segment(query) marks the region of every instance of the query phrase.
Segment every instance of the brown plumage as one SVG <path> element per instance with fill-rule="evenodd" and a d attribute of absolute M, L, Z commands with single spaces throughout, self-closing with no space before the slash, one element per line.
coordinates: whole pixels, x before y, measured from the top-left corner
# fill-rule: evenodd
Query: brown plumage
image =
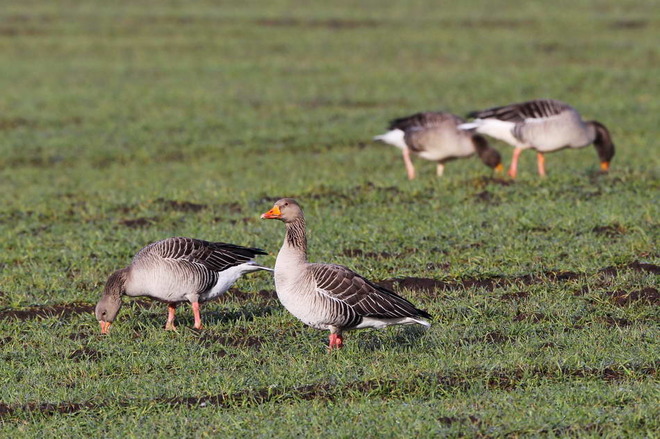
<path fill-rule="evenodd" d="M 472 122 L 461 124 L 458 128 L 488 135 L 508 143 L 515 148 L 509 173 L 510 177 L 516 177 L 519 157 L 524 149 L 535 149 L 537 153 L 538 171 L 541 176 L 546 176 L 544 154 L 566 148 L 580 148 L 593 143 L 599 157 L 602 171 L 607 171 L 616 150 L 608 129 L 598 121 L 584 121 L 577 110 L 564 102 L 548 99 L 540 99 L 472 112 L 468 116 L 476 119 Z"/>
<path fill-rule="evenodd" d="M 179 302 L 191 302 L 195 321 L 194 328 L 202 328 L 199 304 L 217 297 L 227 291 L 242 274 L 258 270 L 271 270 L 254 262 L 255 255 L 266 254 L 262 249 L 244 247 L 220 242 L 210 242 L 191 238 L 173 237 L 150 244 L 139 251 L 129 266 L 118 270 L 109 276 L 103 294 L 96 307 L 95 313 L 103 334 L 108 333 L 110 326 L 115 319 L 122 304 L 122 295 L 152 297 L 168 304 L 168 318 L 165 329 L 174 329 L 175 308 Z"/>
<path fill-rule="evenodd" d="M 329 349 L 341 348 L 343 344 L 342 331 L 365 328 L 380 328 L 397 324 L 419 324 L 427 327 L 431 325 L 425 320 L 431 317 L 427 312 L 417 309 L 412 303 L 389 290 L 375 284 L 344 266 L 331 264 L 309 263 L 307 259 L 306 229 L 303 212 L 296 200 L 285 198 L 277 201 L 272 209 L 261 216 L 266 219 L 278 219 L 284 222 L 287 230 L 283 245 L 277 257 L 274 272 L 276 289 L 279 299 L 288 311 L 306 324 L 317 329 L 330 330 Z"/>
<path fill-rule="evenodd" d="M 427 160 L 437 162 L 437 176 L 443 175 L 445 164 L 452 160 L 469 157 L 475 154 L 481 159 L 484 164 L 498 171 L 503 169 L 499 152 L 491 147 L 483 136 L 459 129 L 458 126 L 466 121 L 453 114 L 445 112 L 422 112 L 392 120 L 389 125 L 389 131 L 385 134 L 374 137 L 375 140 L 390 144 L 402 150 L 403 157 L 409 179 L 413 179 L 415 175 L 415 170 L 410 157 L 411 153 Z"/>

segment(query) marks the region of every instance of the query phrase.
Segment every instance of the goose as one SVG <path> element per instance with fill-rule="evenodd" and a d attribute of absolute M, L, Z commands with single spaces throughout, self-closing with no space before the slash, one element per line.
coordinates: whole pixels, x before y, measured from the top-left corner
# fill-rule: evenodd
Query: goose
<path fill-rule="evenodd" d="M 346 267 L 338 265 L 308 262 L 305 219 L 301 207 L 294 199 L 284 198 L 277 201 L 269 211 L 261 215 L 261 219 L 278 219 L 285 223 L 286 235 L 282 246 L 277 256 L 274 271 L 274 278 L 278 299 L 290 313 L 307 325 L 319 330 L 329 330 L 329 350 L 343 348 L 343 331 L 366 328 L 383 328 L 391 325 L 404 324 L 419 324 L 430 328 L 430 324 L 426 319 L 432 318 L 427 312 L 417 309 L 412 303 L 389 290 L 375 284 Z"/>
<path fill-rule="evenodd" d="M 546 176 L 544 153 L 551 152 L 566 148 L 580 148 L 593 143 L 599 157 L 601 171 L 608 171 L 615 152 L 615 148 L 608 129 L 598 121 L 584 121 L 578 111 L 567 103 L 550 99 L 540 99 L 472 112 L 467 117 L 477 118 L 471 122 L 459 125 L 460 129 L 482 133 L 503 141 L 515 147 L 511 165 L 508 173 L 514 179 L 517 175 L 517 168 L 520 155 L 524 149 L 535 149 L 537 153 L 538 174 L 542 176 Z"/>
<path fill-rule="evenodd" d="M 389 131 L 381 135 L 376 136 L 372 139 L 392 145 L 402 150 L 404 163 L 410 180 L 415 179 L 415 170 L 410 156 L 411 152 L 426 160 L 437 162 L 437 176 L 443 176 L 445 163 L 454 159 L 470 157 L 476 153 L 484 164 L 500 172 L 504 169 L 499 152 L 490 146 L 483 136 L 458 129 L 459 125 L 465 122 L 465 120 L 453 114 L 445 112 L 421 112 L 412 115 L 392 120 L 389 124 Z"/>
<path fill-rule="evenodd" d="M 256 263 L 253 257 L 268 254 L 262 250 L 219 242 L 210 242 L 197 239 L 181 237 L 173 237 L 149 244 L 137 253 L 129 266 L 116 271 L 109 276 L 101 298 L 95 309 L 95 315 L 100 324 L 102 334 L 108 334 L 110 326 L 115 319 L 122 304 L 122 296 L 147 296 L 168 303 L 168 318 L 164 329 L 175 330 L 174 319 L 177 304 L 186 301 L 191 303 L 194 316 L 194 328 L 202 329 L 199 303 L 211 300 L 225 293 L 242 274 L 259 270 L 273 271 Z"/>

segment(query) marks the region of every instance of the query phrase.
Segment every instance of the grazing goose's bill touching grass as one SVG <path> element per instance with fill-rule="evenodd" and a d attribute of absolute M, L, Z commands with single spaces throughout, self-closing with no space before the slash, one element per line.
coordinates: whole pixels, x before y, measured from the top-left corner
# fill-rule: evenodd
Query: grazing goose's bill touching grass
<path fill-rule="evenodd" d="M 284 198 L 276 202 L 273 208 L 260 216 L 265 219 L 278 219 L 286 224 L 286 236 L 277 257 L 274 272 L 276 290 L 279 300 L 289 312 L 306 324 L 316 329 L 330 330 L 329 343 L 329 350 L 343 347 L 342 331 L 366 328 L 383 328 L 390 325 L 403 324 L 419 324 L 429 328 L 430 324 L 426 319 L 432 318 L 427 312 L 417 309 L 413 304 L 389 290 L 373 283 L 343 266 L 330 264 L 311 263 L 307 262 L 307 246 L 305 221 L 301 207 L 294 199 Z"/>
<path fill-rule="evenodd" d="M 519 157 L 524 149 L 535 149 L 537 153 L 538 171 L 541 176 L 546 176 L 544 153 L 556 151 L 565 148 L 580 148 L 593 143 L 599 157 L 601 170 L 607 171 L 615 152 L 615 148 L 608 130 L 604 125 L 596 121 L 584 121 L 576 109 L 565 103 L 555 100 L 543 99 L 535 100 L 472 112 L 467 116 L 477 118 L 471 122 L 460 125 L 459 128 L 488 135 L 503 141 L 515 147 L 509 173 L 512 178 L 516 177 Z"/>
<path fill-rule="evenodd" d="M 242 274 L 259 270 L 273 271 L 254 262 L 254 256 L 267 254 L 264 250 L 217 242 L 213 242 L 181 237 L 173 237 L 150 244 L 139 251 L 129 266 L 115 272 L 109 277 L 102 296 L 95 309 L 96 317 L 100 324 L 102 334 L 107 334 L 122 304 L 122 295 L 152 297 L 168 304 L 168 317 L 165 329 L 174 330 L 175 309 L 179 302 L 191 302 L 194 316 L 194 328 L 202 329 L 199 303 L 208 301 L 225 293 Z"/>
<path fill-rule="evenodd" d="M 415 170 L 410 155 L 413 153 L 424 159 L 437 162 L 437 175 L 442 176 L 446 162 L 460 158 L 465 158 L 477 154 L 484 164 L 498 171 L 503 171 L 500 154 L 488 144 L 487 140 L 481 135 L 458 129 L 458 125 L 466 121 L 451 113 L 441 112 L 424 112 L 392 120 L 389 125 L 389 131 L 373 138 L 401 149 L 408 176 L 411 180 L 415 178 Z"/>

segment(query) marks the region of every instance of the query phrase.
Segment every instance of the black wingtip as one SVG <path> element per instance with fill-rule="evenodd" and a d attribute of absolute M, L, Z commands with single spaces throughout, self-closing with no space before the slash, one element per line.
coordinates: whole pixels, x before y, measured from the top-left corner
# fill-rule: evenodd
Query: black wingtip
<path fill-rule="evenodd" d="M 466 114 L 467 119 L 468 118 L 477 118 L 479 113 L 479 111 L 472 111 Z"/>
<path fill-rule="evenodd" d="M 427 312 L 423 310 L 419 310 L 418 308 L 419 315 L 417 316 L 422 317 L 431 320 L 433 319 L 432 315 L 431 315 Z"/>

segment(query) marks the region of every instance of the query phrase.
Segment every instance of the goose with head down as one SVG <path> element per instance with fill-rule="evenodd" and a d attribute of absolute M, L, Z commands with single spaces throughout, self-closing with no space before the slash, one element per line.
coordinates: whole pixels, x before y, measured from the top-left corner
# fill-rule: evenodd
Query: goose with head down
<path fill-rule="evenodd" d="M 389 125 L 389 131 L 372 139 L 390 144 L 402 150 L 404 163 L 410 180 L 415 179 L 415 170 L 411 158 L 411 153 L 427 160 L 437 162 L 437 176 L 443 176 L 445 164 L 449 161 L 461 158 L 466 158 L 476 154 L 485 165 L 499 172 L 503 170 L 500 153 L 490 146 L 487 140 L 481 135 L 458 129 L 459 124 L 466 122 L 465 120 L 453 114 L 445 112 L 422 112 L 413 115 L 392 120 Z"/>
<path fill-rule="evenodd" d="M 277 257 L 274 269 L 274 276 L 277 295 L 279 300 L 288 311 L 304 323 L 316 329 L 329 330 L 329 350 L 343 347 L 343 331 L 367 328 L 383 328 L 391 325 L 408 324 L 419 324 L 429 328 L 430 324 L 426 319 L 432 318 L 428 313 L 415 307 L 412 303 L 389 290 L 375 284 L 344 266 L 331 264 L 311 263 L 307 261 L 307 247 L 305 219 L 300 205 L 292 198 L 284 198 L 277 201 L 271 210 L 261 215 L 265 219 L 278 219 L 286 224 L 286 236 Z"/>
<path fill-rule="evenodd" d="M 546 176 L 544 154 L 566 148 L 580 148 L 593 143 L 599 157 L 601 171 L 607 171 L 615 152 L 615 148 L 608 129 L 598 121 L 584 121 L 577 110 L 564 102 L 548 99 L 540 99 L 472 112 L 467 116 L 477 118 L 471 122 L 459 125 L 460 129 L 485 134 L 510 144 L 515 147 L 509 173 L 512 178 L 517 177 L 517 168 L 520 155 L 524 149 L 535 149 L 537 153 L 537 164 L 539 176 Z"/>
<path fill-rule="evenodd" d="M 211 242 L 190 238 L 174 237 L 152 243 L 139 251 L 134 257 L 130 265 L 113 273 L 108 279 L 102 296 L 95 309 L 96 317 L 100 324 L 102 334 L 107 334 L 121 307 L 123 295 L 152 297 L 168 304 L 168 317 L 165 329 L 174 330 L 175 309 L 178 303 L 191 302 L 194 318 L 194 328 L 201 330 L 202 326 L 199 304 L 213 299 L 225 293 L 242 274 L 259 270 L 272 270 L 256 263 L 254 259 L 256 255 L 265 255 L 264 250 L 217 242 Z"/>

